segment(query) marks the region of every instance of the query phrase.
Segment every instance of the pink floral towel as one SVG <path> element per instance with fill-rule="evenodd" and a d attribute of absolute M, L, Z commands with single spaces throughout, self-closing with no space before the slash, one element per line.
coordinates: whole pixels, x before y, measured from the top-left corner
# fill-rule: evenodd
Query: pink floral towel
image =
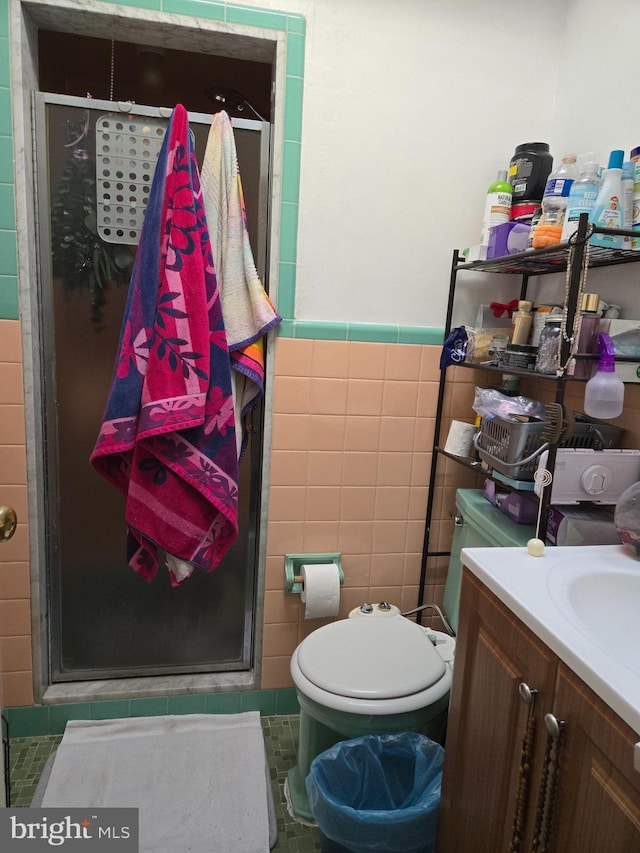
<path fill-rule="evenodd" d="M 237 536 L 237 485 L 238 473 L 230 362 L 197 167 L 184 107 L 178 104 L 172 115 L 154 176 L 144 226 L 135 261 L 121 335 L 118 358 L 101 430 L 91 457 L 92 466 L 125 495 L 129 564 L 147 580 L 153 579 L 158 567 L 158 548 L 170 554 L 169 566 L 185 561 L 210 572 L 215 569 Z M 174 586 L 187 572 L 179 577 L 170 574 Z"/>

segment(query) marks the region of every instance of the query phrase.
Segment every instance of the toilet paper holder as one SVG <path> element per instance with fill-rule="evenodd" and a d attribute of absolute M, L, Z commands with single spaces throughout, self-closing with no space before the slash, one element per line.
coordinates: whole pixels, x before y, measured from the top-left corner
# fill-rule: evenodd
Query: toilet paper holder
<path fill-rule="evenodd" d="M 315 554 L 285 554 L 285 583 L 284 590 L 286 594 L 302 593 L 303 585 L 301 571 L 303 565 L 334 563 L 338 566 L 340 585 L 342 586 L 344 582 L 344 575 L 341 564 L 341 553 L 317 553 Z"/>

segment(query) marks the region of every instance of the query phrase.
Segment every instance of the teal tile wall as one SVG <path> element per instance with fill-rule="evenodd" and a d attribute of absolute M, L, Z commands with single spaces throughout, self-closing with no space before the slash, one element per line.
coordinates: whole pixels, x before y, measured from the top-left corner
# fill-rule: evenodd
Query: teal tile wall
<path fill-rule="evenodd" d="M 120 5 L 251 26 L 286 33 L 286 60 L 284 114 L 284 147 L 283 151 L 279 278 L 278 283 L 278 310 L 285 321 L 278 328 L 279 336 L 316 337 L 322 339 L 414 343 L 441 343 L 442 329 L 409 328 L 379 324 L 312 323 L 295 320 L 295 296 L 303 101 L 306 23 L 304 16 L 215 0 L 119 0 Z M 15 218 L 13 207 L 8 201 L 14 191 L 14 179 L 10 88 L 10 60 L 8 20 L 8 3 L 0 1 L 0 319 L 19 319 L 19 309 L 17 273 Z"/>
<path fill-rule="evenodd" d="M 290 715 L 300 713 L 295 688 L 278 689 L 209 694 L 187 694 L 168 697 L 163 697 L 33 706 L 3 709 L 3 714 L 8 721 L 10 738 L 62 734 L 68 720 L 83 719 L 115 719 L 133 716 L 153 716 L 200 713 L 220 714 L 259 711 L 262 716 Z"/>
<path fill-rule="evenodd" d="M 8 2 L 0 2 L 0 9 L 0 319 L 17 319 L 19 315 L 15 219 L 11 97 L 9 28 L 8 23 Z"/>

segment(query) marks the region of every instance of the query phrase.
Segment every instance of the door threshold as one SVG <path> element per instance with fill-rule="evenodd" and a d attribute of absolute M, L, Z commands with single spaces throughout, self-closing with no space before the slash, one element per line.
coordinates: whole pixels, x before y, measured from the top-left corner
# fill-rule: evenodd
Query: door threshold
<path fill-rule="evenodd" d="M 42 704 L 60 704 L 74 702 L 91 702 L 109 700 L 163 697 L 185 694 L 206 694 L 238 691 L 257 688 L 257 675 L 253 669 L 247 672 L 233 673 L 218 673 L 110 679 L 59 683 L 46 687 L 42 697 Z"/>

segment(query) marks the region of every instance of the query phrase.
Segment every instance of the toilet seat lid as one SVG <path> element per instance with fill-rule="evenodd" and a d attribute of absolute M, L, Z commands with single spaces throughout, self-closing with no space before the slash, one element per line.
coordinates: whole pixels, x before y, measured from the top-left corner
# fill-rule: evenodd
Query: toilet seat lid
<path fill-rule="evenodd" d="M 321 627 L 308 636 L 297 648 L 297 661 L 302 674 L 320 689 L 342 696 L 364 699 L 390 699 L 406 696 L 426 690 L 442 678 L 447 668 L 423 628 L 400 616 L 393 618 L 380 617 L 344 619 Z"/>

